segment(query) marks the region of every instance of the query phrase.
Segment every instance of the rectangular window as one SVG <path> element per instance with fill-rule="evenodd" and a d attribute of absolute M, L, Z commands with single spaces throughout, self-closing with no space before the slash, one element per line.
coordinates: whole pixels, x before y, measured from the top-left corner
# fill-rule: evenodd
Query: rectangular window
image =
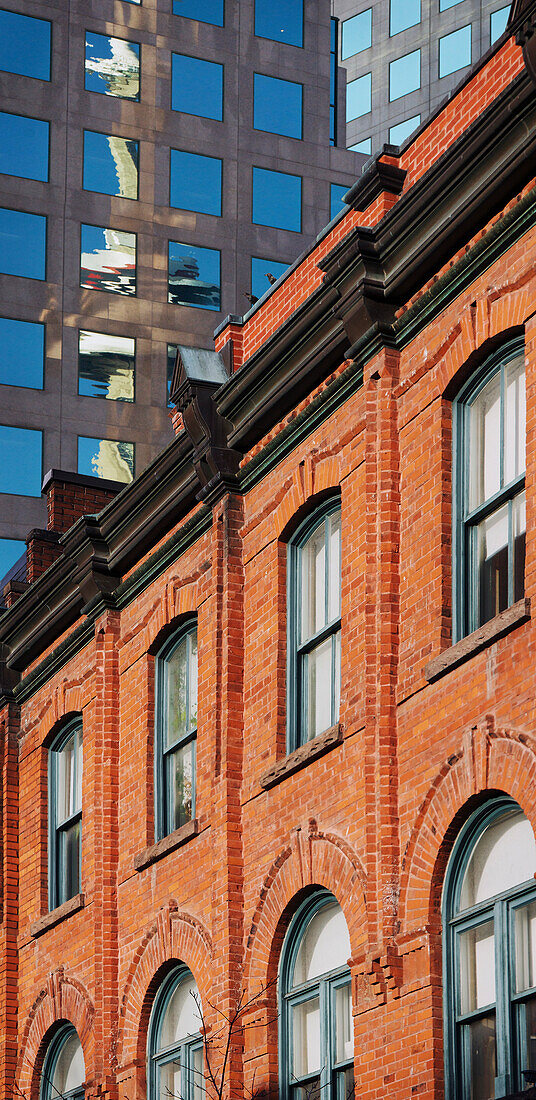
<path fill-rule="evenodd" d="M 332 183 L 330 186 L 330 220 L 336 217 L 343 209 L 347 209 L 347 205 L 343 201 L 343 197 L 347 192 L 349 188 L 345 185 L 341 185 Z"/>
<path fill-rule="evenodd" d="M 457 71 L 471 64 L 471 23 L 439 39 L 439 74 L 440 78 Z"/>
<path fill-rule="evenodd" d="M 78 395 L 128 402 L 134 402 L 135 358 L 135 339 L 84 330 L 79 331 L 78 382 Z"/>
<path fill-rule="evenodd" d="M 462 2 L 462 0 L 439 0 L 439 8 L 440 12 L 447 10 L 456 5 Z"/>
<path fill-rule="evenodd" d="M 172 53 L 171 109 L 185 113 L 219 121 L 223 120 L 223 65 L 182 54 Z"/>
<path fill-rule="evenodd" d="M 302 139 L 303 88 L 302 84 L 254 73 L 254 129 L 299 139 Z"/>
<path fill-rule="evenodd" d="M 222 208 L 222 159 L 179 150 L 171 149 L 170 156 L 170 206 L 182 209 L 221 216 Z"/>
<path fill-rule="evenodd" d="M 112 480 L 117 482 L 130 483 L 134 477 L 134 444 L 130 442 L 78 436 L 78 472 L 84 474 Z"/>
<path fill-rule="evenodd" d="M 510 10 L 510 5 L 508 5 L 491 13 L 490 18 L 490 40 L 492 46 L 505 31 Z"/>
<path fill-rule="evenodd" d="M 138 43 L 123 39 L 111 37 L 88 31 L 86 35 L 85 54 L 85 86 L 86 90 L 113 97 L 138 101 L 140 92 L 140 47 Z"/>
<path fill-rule="evenodd" d="M 155 833 L 157 838 L 168 835 L 195 817 L 195 769 L 197 722 L 197 632 L 194 625 L 169 642 L 156 660 L 156 721 L 157 793 L 155 809 Z"/>
<path fill-rule="evenodd" d="M 391 62 L 389 68 L 389 94 L 390 102 L 420 88 L 421 84 L 421 51 L 418 49 Z"/>
<path fill-rule="evenodd" d="M 366 49 L 370 48 L 372 44 L 372 9 L 370 8 L 343 21 L 341 25 L 341 61 L 351 57 Z"/>
<path fill-rule="evenodd" d="M 45 280 L 46 258 L 46 232 L 47 220 L 45 216 L 0 207 L 0 273 L 19 276 L 40 280 Z"/>
<path fill-rule="evenodd" d="M 338 92 L 338 19 L 331 17 L 330 24 L 330 144 L 334 146 L 337 144 Z"/>
<path fill-rule="evenodd" d="M 303 48 L 303 0 L 255 0 L 255 35 L 265 38 Z"/>
<path fill-rule="evenodd" d="M 421 19 L 421 0 L 390 0 L 390 36 L 393 36 L 402 31 L 420 23 Z"/>
<path fill-rule="evenodd" d="M 251 292 L 257 299 L 263 296 L 272 284 L 287 270 L 289 264 L 271 259 L 265 259 L 257 257 L 252 257 L 251 264 Z"/>
<path fill-rule="evenodd" d="M 389 129 L 389 143 L 395 145 L 400 146 L 420 124 L 421 118 L 420 114 L 396 124 Z"/>
<path fill-rule="evenodd" d="M 49 81 L 51 76 L 50 70 L 51 56 L 51 23 L 47 20 L 19 14 L 2 9 L 0 13 L 0 70 Z"/>
<path fill-rule="evenodd" d="M 253 203 L 252 222 L 257 224 L 301 232 L 302 178 L 296 175 L 253 167 Z"/>
<path fill-rule="evenodd" d="M 219 250 L 173 241 L 169 241 L 168 268 L 168 301 L 175 304 L 218 311 L 221 307 L 221 254 Z"/>
<path fill-rule="evenodd" d="M 173 0 L 173 14 L 200 21 L 209 24 L 215 25 L 220 27 L 224 25 L 224 0 L 202 0 L 202 4 L 199 0 Z"/>
<path fill-rule="evenodd" d="M 36 430 L 0 425 L 0 493 L 38 497 L 41 497 L 42 471 L 42 431 Z"/>
<path fill-rule="evenodd" d="M 110 195 L 134 199 L 138 198 L 139 141 L 92 131 L 84 131 L 83 168 L 83 185 L 84 189 Z"/>
<path fill-rule="evenodd" d="M 20 570 L 23 574 L 22 579 L 26 580 L 26 544 L 23 540 L 0 538 L 0 603 L 2 600 L 2 595 L 3 589 L 10 579 L 14 579 Z"/>
<path fill-rule="evenodd" d="M 81 841 L 82 819 L 82 721 L 78 720 L 70 725 L 56 740 L 49 753 L 49 906 L 51 910 L 78 894 L 80 890 Z"/>
<path fill-rule="evenodd" d="M 361 153 L 365 155 L 371 155 L 372 151 L 372 137 L 365 138 L 353 145 L 348 147 L 350 151 Z"/>
<path fill-rule="evenodd" d="M 81 224 L 81 258 L 80 287 L 132 296 L 136 295 L 136 234 L 109 228 Z"/>
<path fill-rule="evenodd" d="M 346 90 L 347 92 L 347 122 L 371 112 L 372 73 L 370 72 L 358 78 L 348 82 Z"/>
<path fill-rule="evenodd" d="M 0 318 L 0 384 L 39 389 L 43 389 L 44 371 L 45 324 L 8 318 Z"/>
<path fill-rule="evenodd" d="M 45 121 L 0 111 L 0 173 L 47 182 L 49 171 L 49 123 Z"/>

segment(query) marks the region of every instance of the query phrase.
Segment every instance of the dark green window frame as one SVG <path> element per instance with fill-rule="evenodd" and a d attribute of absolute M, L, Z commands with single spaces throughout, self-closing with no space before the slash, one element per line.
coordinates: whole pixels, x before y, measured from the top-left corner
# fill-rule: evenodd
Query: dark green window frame
<path fill-rule="evenodd" d="M 448 864 L 442 898 L 443 944 L 443 1000 L 445 1055 L 445 1100 L 471 1100 L 469 1049 L 469 1026 L 493 1015 L 495 1019 L 496 1057 L 495 1098 L 502 1097 L 527 1086 L 522 1072 L 529 1068 L 525 1039 L 526 1031 L 525 1018 L 528 1002 L 536 1000 L 536 985 L 516 993 L 515 971 L 516 957 L 515 916 L 520 907 L 536 901 L 536 888 L 533 875 L 527 881 L 467 909 L 460 911 L 460 897 L 465 873 L 474 850 L 485 829 L 507 813 L 520 810 L 519 805 L 508 796 L 501 796 L 479 807 L 467 821 L 458 838 Z M 461 1009 L 461 934 L 493 921 L 496 994 L 495 1002 L 462 1014 Z M 535 1068 L 536 1050 L 531 1059 Z"/>
<path fill-rule="evenodd" d="M 196 782 L 197 700 L 191 699 L 191 666 L 194 641 L 197 652 L 197 623 L 190 621 L 172 636 L 156 656 L 155 681 L 156 714 L 155 721 L 155 839 L 159 840 L 173 832 L 177 828 L 195 818 Z M 187 722 L 185 731 L 168 744 L 167 725 L 170 662 L 177 650 L 185 641 L 187 646 L 184 705 Z M 184 752 L 185 756 L 190 751 L 191 782 L 191 813 L 182 815 L 180 822 L 173 818 L 172 789 L 174 774 L 173 770 L 176 754 Z"/>
<path fill-rule="evenodd" d="M 340 686 L 340 646 L 341 626 L 340 603 L 340 541 L 338 570 L 339 586 L 339 614 L 330 620 L 328 611 L 330 558 L 329 549 L 329 519 L 341 511 L 340 496 L 326 503 L 301 524 L 289 544 L 287 558 L 287 749 L 289 753 L 321 732 L 312 733 L 309 728 L 305 685 L 309 655 L 331 637 L 331 680 L 329 688 L 331 695 L 329 728 L 337 723 L 339 718 Z M 322 628 L 302 640 L 300 634 L 302 615 L 302 590 L 304 559 L 304 549 L 313 535 L 323 524 L 325 540 L 325 623 Z"/>
<path fill-rule="evenodd" d="M 521 585 L 515 574 L 513 511 L 514 502 L 520 500 L 525 487 L 525 472 L 505 485 L 503 476 L 504 466 L 504 415 L 505 369 L 511 362 L 524 354 L 524 339 L 517 338 L 504 345 L 488 358 L 478 373 L 466 382 L 453 404 L 453 642 L 457 641 L 471 633 L 491 617 L 485 613 L 482 587 L 484 583 L 478 568 L 476 539 L 479 524 L 504 507 L 508 506 L 508 593 L 506 606 L 510 606 L 524 594 L 519 591 Z M 498 442 L 500 453 L 500 490 L 471 510 L 469 496 L 471 430 L 470 419 L 472 405 L 492 378 L 499 373 L 501 382 L 500 438 Z"/>
<path fill-rule="evenodd" d="M 48 755 L 48 809 L 49 831 L 49 911 L 54 909 L 80 892 L 81 870 L 82 810 L 81 797 L 83 756 L 82 751 L 83 739 L 81 718 L 75 718 L 67 724 L 53 742 Z M 59 805 L 60 757 L 71 740 L 73 740 L 73 770 L 72 775 L 73 805 L 67 814 L 61 815 Z"/>
<path fill-rule="evenodd" d="M 161 1049 L 161 1036 L 162 1028 L 171 999 L 181 983 L 192 978 L 191 971 L 180 963 L 171 972 L 164 981 L 158 992 L 153 1006 L 148 1032 L 147 1064 L 148 1100 L 158 1100 L 166 1093 L 161 1090 L 159 1080 L 162 1069 L 170 1063 L 180 1063 L 181 1085 L 179 1096 L 180 1100 L 200 1100 L 204 1093 L 203 1054 L 203 1040 L 199 1032 L 187 1036 L 171 1046 Z M 199 1011 L 200 1015 L 199 1028 L 202 1026 L 201 1005 L 199 1000 Z"/>
<path fill-rule="evenodd" d="M 66 1023 L 57 1031 L 52 1040 L 46 1054 L 41 1075 L 40 1100 L 57 1100 L 60 1095 L 62 1100 L 84 1100 L 84 1085 L 59 1093 L 54 1081 L 54 1077 L 58 1063 L 67 1042 L 76 1037 L 81 1048 L 80 1041 L 76 1029 L 70 1024 Z"/>
<path fill-rule="evenodd" d="M 354 1063 L 353 1058 L 336 1061 L 335 1000 L 337 990 L 342 986 L 351 986 L 351 978 L 348 966 L 339 967 L 292 989 L 291 985 L 298 953 L 302 939 L 311 920 L 321 909 L 338 901 L 328 890 L 320 889 L 302 903 L 291 921 L 282 949 L 279 984 L 279 1064 L 280 1100 L 338 1100 L 349 1100 L 354 1097 L 353 1075 Z M 318 996 L 320 1019 L 320 1071 L 296 1079 L 292 1073 L 292 1007 Z M 315 1080 L 320 1077 L 319 1086 L 315 1086 Z"/>

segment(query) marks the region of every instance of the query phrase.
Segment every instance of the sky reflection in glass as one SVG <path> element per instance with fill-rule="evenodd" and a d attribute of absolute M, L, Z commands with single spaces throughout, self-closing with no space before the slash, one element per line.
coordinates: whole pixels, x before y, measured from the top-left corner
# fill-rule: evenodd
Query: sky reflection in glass
<path fill-rule="evenodd" d="M 333 183 L 330 186 L 330 221 L 339 214 L 341 210 L 346 209 L 347 205 L 342 200 L 343 195 L 346 194 L 349 189 L 347 185 L 341 185 Z"/>
<path fill-rule="evenodd" d="M 368 137 L 348 147 L 350 151 L 353 151 L 369 155 L 372 153 L 372 138 Z"/>
<path fill-rule="evenodd" d="M 440 78 L 451 74 L 466 66 L 471 65 L 471 23 L 439 39 L 439 74 Z"/>
<path fill-rule="evenodd" d="M 210 24 L 219 26 L 223 26 L 224 20 L 224 0 L 173 0 L 173 14 L 196 20 Z"/>
<path fill-rule="evenodd" d="M 134 402 L 135 343 L 135 339 L 82 330 L 79 332 L 78 389 L 79 395 L 128 402 Z"/>
<path fill-rule="evenodd" d="M 421 66 L 421 51 L 418 49 L 391 62 L 389 68 L 389 97 L 391 101 L 420 88 L 421 78 L 420 72 Z"/>
<path fill-rule="evenodd" d="M 134 475 L 134 446 L 132 442 L 108 440 L 91 437 L 78 437 L 78 472 L 84 474 L 126 483 L 132 482 Z"/>
<path fill-rule="evenodd" d="M 267 273 L 275 277 L 276 281 L 288 268 L 289 264 L 271 259 L 265 259 L 257 257 L 252 257 L 251 264 L 251 293 L 258 298 L 262 297 L 266 292 L 271 284 L 271 280 L 267 279 Z"/>
<path fill-rule="evenodd" d="M 136 295 L 136 234 L 109 228 L 81 224 L 81 264 L 80 287 L 132 296 Z"/>
<path fill-rule="evenodd" d="M 173 53 L 172 58 L 172 78 L 171 105 L 172 109 L 193 115 L 221 121 L 223 116 L 223 66 L 219 63 L 207 61 L 186 55 Z"/>
<path fill-rule="evenodd" d="M 219 250 L 196 246 L 169 240 L 168 293 L 168 301 L 176 304 L 219 311 L 221 307 L 220 282 L 221 256 Z"/>
<path fill-rule="evenodd" d="M 390 35 L 392 36 L 419 23 L 421 19 L 421 0 L 390 0 Z"/>
<path fill-rule="evenodd" d="M 341 59 L 344 60 L 370 47 L 372 43 L 372 9 L 369 8 L 342 22 L 341 37 Z"/>
<path fill-rule="evenodd" d="M 420 113 L 391 127 L 389 131 L 389 143 L 395 145 L 401 145 L 420 124 L 421 118 Z"/>
<path fill-rule="evenodd" d="M 45 279 L 46 251 L 46 216 L 27 213 L 6 208 L 0 208 L 0 273 L 21 276 L 41 280 Z"/>
<path fill-rule="evenodd" d="M 255 0 L 255 27 L 254 32 L 256 36 L 262 37 L 300 47 L 303 47 L 303 0 Z"/>
<path fill-rule="evenodd" d="M 51 33 L 51 25 L 49 21 L 19 14 L 1 9 L 0 14 L 0 70 L 50 81 Z"/>
<path fill-rule="evenodd" d="M 491 45 L 493 45 L 503 33 L 506 28 L 508 18 L 510 10 L 510 5 L 508 5 L 491 13 L 490 18 L 490 25 Z"/>
<path fill-rule="evenodd" d="M 358 78 L 349 82 L 346 87 L 347 97 L 347 122 L 371 112 L 372 73 L 369 72 Z"/>
<path fill-rule="evenodd" d="M 41 497 L 42 469 L 42 431 L 0 425 L 0 493 Z"/>
<path fill-rule="evenodd" d="M 221 216 L 222 200 L 222 163 L 221 159 L 184 151 L 172 149 L 170 160 L 170 205 L 182 209 Z"/>
<path fill-rule="evenodd" d="M 140 88 L 140 44 L 122 39 L 98 34 L 94 32 L 86 32 L 85 71 L 85 89 L 112 97 L 138 100 Z"/>
<path fill-rule="evenodd" d="M 39 389 L 43 388 L 45 327 L 42 323 L 30 322 L 8 318 L 0 318 L 0 384 Z"/>
<path fill-rule="evenodd" d="M 0 111 L 0 172 L 14 176 L 47 182 L 49 170 L 49 123 L 45 121 Z"/>
<path fill-rule="evenodd" d="M 253 166 L 253 208 L 252 223 L 301 232 L 301 219 L 302 181 L 300 176 L 259 168 Z"/>
<path fill-rule="evenodd" d="M 138 141 L 91 131 L 84 131 L 83 178 L 83 186 L 86 190 L 133 199 L 138 198 L 138 179 L 139 145 Z"/>
<path fill-rule="evenodd" d="M 7 575 L 26 551 L 26 543 L 22 540 L 0 538 L 0 581 L 4 583 L 0 584 L 0 589 L 3 588 L 3 584 L 7 583 Z"/>
<path fill-rule="evenodd" d="M 254 78 L 254 128 L 263 131 L 300 139 L 302 138 L 303 88 L 301 84 L 255 73 Z"/>

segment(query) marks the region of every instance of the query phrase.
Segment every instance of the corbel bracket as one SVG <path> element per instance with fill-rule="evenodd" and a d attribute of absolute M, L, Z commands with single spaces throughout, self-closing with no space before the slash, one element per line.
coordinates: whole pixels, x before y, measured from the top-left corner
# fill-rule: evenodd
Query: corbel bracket
<path fill-rule="evenodd" d="M 193 458 L 195 469 L 203 490 L 209 486 L 220 485 L 227 489 L 234 487 L 241 457 L 239 452 L 228 446 L 227 436 L 230 426 L 217 410 L 214 396 L 223 384 L 228 381 L 228 375 L 221 354 L 212 351 L 178 345 L 171 389 L 171 400 L 182 414 L 184 427 L 192 443 L 194 454 Z"/>

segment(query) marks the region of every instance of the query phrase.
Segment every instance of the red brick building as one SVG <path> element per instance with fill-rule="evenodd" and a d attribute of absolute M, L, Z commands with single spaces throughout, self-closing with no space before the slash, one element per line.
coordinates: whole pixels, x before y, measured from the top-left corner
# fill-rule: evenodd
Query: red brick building
<path fill-rule="evenodd" d="M 535 631 L 530 614 L 536 579 L 536 94 L 530 12 L 512 14 L 510 30 L 457 91 L 401 150 L 387 147 L 349 193 L 347 210 L 244 319 L 230 318 L 217 334 L 215 353 L 183 349 L 173 379 L 178 431 L 173 443 L 118 497 L 114 486 L 53 472 L 48 482 L 49 528 L 29 535 L 29 580 L 8 584 L 0 625 L 1 687 L 0 1070 L 5 1097 L 108 1096 L 114 1100 L 200 1096 L 209 1066 L 190 991 L 198 989 L 212 1064 L 219 1073 L 221 1016 L 250 1001 L 230 1046 L 225 1084 L 235 1096 L 465 1099 L 508 1095 L 524 1086 L 524 1070 L 536 1069 L 535 708 Z"/>

